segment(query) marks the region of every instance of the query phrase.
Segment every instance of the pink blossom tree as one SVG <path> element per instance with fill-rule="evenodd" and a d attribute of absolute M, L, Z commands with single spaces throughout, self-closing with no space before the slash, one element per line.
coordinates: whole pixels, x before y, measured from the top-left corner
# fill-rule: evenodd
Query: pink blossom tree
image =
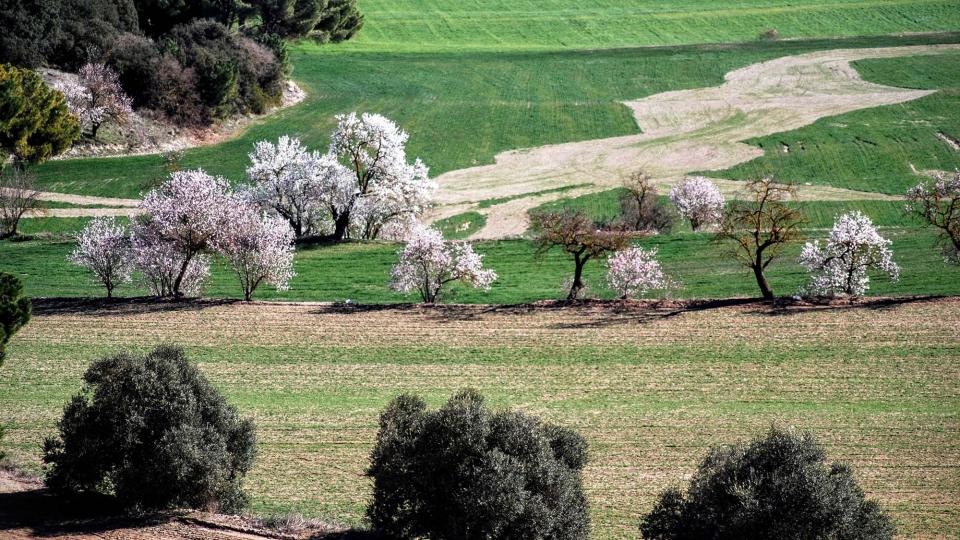
<path fill-rule="evenodd" d="M 435 229 L 421 226 L 413 231 L 406 245 L 399 253 L 399 261 L 391 270 L 391 289 L 405 293 L 418 291 L 424 303 L 435 303 L 441 296 L 442 289 L 446 284 L 457 281 L 464 283 L 472 287 L 487 290 L 497 278 L 496 271 L 483 268 L 481 255 L 477 254 L 468 242 L 445 242 L 441 233 Z"/>
<path fill-rule="evenodd" d="M 412 164 L 407 163 L 405 146 L 409 136 L 393 122 L 382 115 L 352 113 L 337 116 L 338 125 L 332 135 L 329 154 L 351 173 L 345 176 L 337 172 L 328 179 L 326 191 L 329 195 L 331 215 L 334 225 L 333 240 L 338 241 L 348 236 L 351 225 L 362 238 L 370 239 L 377 238 L 383 226 L 391 220 L 418 214 L 430 204 L 437 184 L 429 180 L 427 167 L 418 159 Z"/>
<path fill-rule="evenodd" d="M 279 290 L 286 290 L 289 286 L 289 282 L 295 274 L 293 268 L 294 252 L 294 233 L 287 221 L 280 217 L 264 215 L 257 208 L 238 200 L 228 214 L 225 234 L 219 236 L 214 243 L 215 250 L 224 257 L 237 276 L 245 298 L 248 302 L 257 288 L 263 283 L 267 283 Z"/>
<path fill-rule="evenodd" d="M 800 293 L 807 295 L 824 296 L 844 295 L 851 296 L 862 296 L 869 287 L 869 270 L 885 273 L 894 281 L 899 280 L 899 266 L 892 260 L 891 241 L 881 236 L 869 218 L 858 210 L 840 216 L 836 221 L 824 245 L 821 246 L 819 241 L 808 242 L 804 247 L 799 258 L 799 263 L 811 273 L 811 281 Z"/>
<path fill-rule="evenodd" d="M 104 123 L 111 121 L 119 125 L 125 125 L 132 111 L 132 99 L 124 93 L 117 74 L 103 63 L 88 63 L 81 67 L 77 75 L 78 80 L 59 84 L 58 88 L 66 97 L 68 108 L 80 121 L 82 129 L 88 132 L 92 139 L 96 139 L 100 128 Z"/>
<path fill-rule="evenodd" d="M 906 210 L 920 217 L 929 224 L 941 230 L 941 236 L 940 240 L 944 246 L 944 253 L 948 262 L 960 264 L 960 171 L 956 171 L 953 175 L 949 176 L 940 173 L 931 181 L 921 183 L 908 190 Z"/>
<path fill-rule="evenodd" d="M 77 246 L 68 258 L 71 262 L 92 272 L 94 276 L 106 289 L 108 298 L 111 298 L 114 290 L 120 284 L 130 282 L 134 265 L 131 252 L 129 234 L 126 228 L 113 217 L 99 217 L 92 219 L 82 231 L 77 234 Z"/>
<path fill-rule="evenodd" d="M 651 291 L 669 289 L 678 285 L 666 275 L 656 257 L 657 252 L 656 248 L 646 250 L 640 247 L 634 247 L 613 253 L 606 262 L 608 267 L 607 280 L 609 287 L 618 293 L 621 298 L 641 298 Z"/>
<path fill-rule="evenodd" d="M 183 296 L 196 296 L 201 293 L 210 273 L 210 257 L 203 253 L 197 253 L 189 257 L 179 244 L 162 237 L 154 223 L 148 222 L 135 223 L 131 236 L 131 247 L 134 265 L 142 282 L 153 295 L 162 297 Z"/>
<path fill-rule="evenodd" d="M 209 249 L 218 237 L 226 232 L 227 214 L 230 208 L 235 207 L 233 198 L 226 180 L 208 174 L 201 170 L 173 172 L 165 183 L 145 196 L 140 206 L 145 215 L 145 222 L 135 229 L 135 236 L 143 235 L 142 241 L 134 241 L 134 250 L 141 250 L 137 258 L 156 256 L 161 258 L 156 263 L 164 267 L 170 264 L 178 264 L 179 268 L 175 270 L 170 285 L 160 288 L 167 294 L 179 297 L 186 293 L 183 283 L 188 274 L 194 276 L 193 282 L 205 273 L 191 266 L 195 259 Z"/>
<path fill-rule="evenodd" d="M 687 179 L 682 183 L 672 188 L 669 197 L 671 201 L 677 208 L 679 214 L 684 218 L 689 220 L 694 231 L 699 231 L 721 221 L 724 204 L 724 198 L 715 184 L 704 177 L 692 177 Z"/>

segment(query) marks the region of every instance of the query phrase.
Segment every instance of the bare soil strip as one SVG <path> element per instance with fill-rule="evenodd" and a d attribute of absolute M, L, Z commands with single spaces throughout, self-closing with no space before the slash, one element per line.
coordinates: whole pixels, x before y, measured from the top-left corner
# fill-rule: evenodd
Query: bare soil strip
<path fill-rule="evenodd" d="M 864 59 L 936 54 L 959 49 L 959 44 L 863 49 L 840 49 L 785 57 L 755 64 L 727 73 L 723 86 L 668 92 L 625 103 L 633 112 L 642 134 L 562 144 L 506 152 L 497 155 L 495 164 L 447 172 L 437 179 L 441 187 L 438 197 L 440 205 L 462 205 L 499 197 L 519 195 L 588 182 L 595 185 L 588 191 L 599 191 L 617 187 L 628 174 L 640 169 L 657 178 L 659 183 L 670 186 L 691 171 L 723 170 L 763 155 L 761 150 L 738 141 L 801 128 L 823 118 L 856 110 L 911 101 L 929 95 L 933 91 L 901 89 L 865 82 L 849 63 Z M 487 215 L 487 226 L 473 235 L 473 239 L 491 239 L 523 234 L 528 225 L 526 211 L 545 201 L 569 197 L 569 191 L 515 200 L 478 211 Z M 812 200 L 893 199 L 889 196 L 813 185 L 799 188 L 799 197 Z M 730 194 L 743 185 L 735 181 L 719 181 L 721 189 Z"/>

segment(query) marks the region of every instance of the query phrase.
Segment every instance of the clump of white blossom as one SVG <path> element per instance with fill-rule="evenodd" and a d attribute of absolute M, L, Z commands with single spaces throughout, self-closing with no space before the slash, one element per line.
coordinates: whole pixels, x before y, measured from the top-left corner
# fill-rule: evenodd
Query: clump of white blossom
<path fill-rule="evenodd" d="M 71 262 L 92 272 L 94 276 L 106 289 L 108 298 L 112 297 L 113 291 L 118 285 L 130 282 L 134 266 L 132 257 L 128 230 L 113 217 L 99 217 L 91 220 L 88 224 L 77 236 L 77 246 L 68 257 Z"/>
<path fill-rule="evenodd" d="M 640 247 L 634 247 L 616 252 L 607 259 L 607 282 L 610 288 L 617 292 L 621 298 L 642 298 L 652 291 L 673 289 L 679 286 L 678 282 L 673 281 L 664 271 L 656 257 L 658 249 L 654 248 L 647 250 Z"/>
<path fill-rule="evenodd" d="M 275 145 L 264 140 L 256 144 L 247 173 L 248 178 L 253 184 L 254 197 L 262 206 L 289 221 L 298 239 L 323 233 L 338 241 L 345 238 L 376 239 L 398 229 L 397 224 L 408 222 L 429 206 L 437 186 L 429 178 L 427 168 L 419 158 L 408 164 L 405 148 L 409 136 L 394 123 L 382 115 L 352 113 L 337 116 L 338 125 L 332 134 L 330 146 L 325 154 L 308 151 L 299 140 L 282 136 Z"/>
<path fill-rule="evenodd" d="M 279 291 L 288 289 L 290 280 L 294 277 L 293 263 L 295 251 L 293 231 L 285 219 L 264 214 L 257 208 L 238 201 L 235 210 L 229 214 L 228 231 L 217 238 L 214 244 L 215 250 L 224 257 L 237 276 L 244 295 L 244 299 L 249 301 L 254 291 L 263 283 L 268 283 Z"/>
<path fill-rule="evenodd" d="M 435 303 L 441 296 L 441 291 L 446 284 L 459 281 L 471 287 L 489 290 L 497 275 L 495 271 L 483 268 L 482 256 L 476 253 L 469 243 L 461 241 L 445 241 L 439 231 L 433 228 L 419 227 L 412 232 L 405 246 L 399 253 L 399 262 L 392 268 L 390 287 L 394 290 L 405 293 L 418 292 L 425 303 Z"/>
<path fill-rule="evenodd" d="M 807 286 L 801 290 L 801 294 L 809 296 L 862 296 L 869 288 L 869 271 L 885 273 L 893 282 L 899 279 L 900 268 L 893 260 L 891 241 L 880 235 L 869 217 L 857 210 L 840 216 L 836 221 L 825 243 L 821 245 L 819 241 L 807 242 L 803 249 L 798 262 L 812 274 Z"/>
<path fill-rule="evenodd" d="M 691 177 L 671 189 L 669 197 L 671 201 L 676 207 L 680 216 L 690 221 L 693 230 L 698 231 L 720 222 L 725 202 L 722 194 L 714 183 L 704 177 Z"/>
<path fill-rule="evenodd" d="M 56 88 L 64 94 L 69 111 L 79 119 L 82 129 L 95 139 L 101 126 L 109 120 L 123 126 L 132 112 L 132 100 L 123 90 L 117 74 L 103 63 L 88 63 L 80 68 L 76 80 L 57 83 Z"/>
<path fill-rule="evenodd" d="M 268 283 L 280 290 L 286 289 L 293 274 L 293 233 L 285 219 L 264 215 L 259 207 L 251 203 L 245 193 L 234 193 L 225 179 L 212 176 L 200 170 L 175 172 L 160 186 L 146 195 L 140 205 L 143 215 L 135 221 L 129 233 L 116 222 L 93 220 L 78 236 L 79 246 L 70 260 L 91 270 L 108 288 L 108 296 L 113 288 L 105 283 L 106 263 L 117 266 L 110 271 L 127 277 L 134 270 L 153 295 L 178 297 L 199 295 L 209 277 L 211 254 L 221 254 L 238 277 L 245 299 L 249 299 L 260 283 Z M 122 266 L 120 259 L 124 254 L 128 264 Z M 118 240 L 129 235 L 127 244 Z M 121 252 L 121 245 L 128 246 Z"/>

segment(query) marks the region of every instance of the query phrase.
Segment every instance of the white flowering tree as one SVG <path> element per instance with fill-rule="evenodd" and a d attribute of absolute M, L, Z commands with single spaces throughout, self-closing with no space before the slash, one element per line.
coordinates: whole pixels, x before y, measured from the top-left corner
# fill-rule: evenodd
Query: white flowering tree
<path fill-rule="evenodd" d="M 683 218 L 689 220 L 694 231 L 698 231 L 720 222 L 724 205 L 724 198 L 715 184 L 704 177 L 691 177 L 671 189 L 669 197 Z"/>
<path fill-rule="evenodd" d="M 133 254 L 133 262 L 142 282 L 154 296 L 166 297 L 179 296 L 199 296 L 210 275 L 210 257 L 203 253 L 195 254 L 188 259 L 183 249 L 176 243 L 163 238 L 151 222 L 135 223 L 131 236 L 131 250 Z"/>
<path fill-rule="evenodd" d="M 828 296 L 840 295 L 861 296 L 869 289 L 869 271 L 886 273 L 893 281 L 899 280 L 899 266 L 892 260 L 891 241 L 881 236 L 868 216 L 856 210 L 840 216 L 836 221 L 824 245 L 818 241 L 808 242 L 804 247 L 799 258 L 799 263 L 811 273 L 810 283 L 800 292 L 805 295 Z"/>
<path fill-rule="evenodd" d="M 145 196 L 140 205 L 146 220 L 135 229 L 134 236 L 143 235 L 142 241 L 134 241 L 134 249 L 142 251 L 137 254 L 139 267 L 144 264 L 142 257 L 156 256 L 162 259 L 158 264 L 165 267 L 170 264 L 179 265 L 179 269 L 165 269 L 164 272 L 173 271 L 172 283 L 159 289 L 165 294 L 179 297 L 188 293 L 182 282 L 188 275 L 199 276 L 205 274 L 198 268 L 191 268 L 195 259 L 209 250 L 218 237 L 226 232 L 225 224 L 229 223 L 228 212 L 236 206 L 227 181 L 210 175 L 201 170 L 172 172 L 168 180 Z"/>
<path fill-rule="evenodd" d="M 132 258 L 129 235 L 126 227 L 122 225 L 113 217 L 99 217 L 93 219 L 77 235 L 77 246 L 68 258 L 71 262 L 92 272 L 94 276 L 106 289 L 107 297 L 111 298 L 114 290 L 118 285 L 130 282 L 134 265 Z"/>
<path fill-rule="evenodd" d="M 281 136 L 276 144 L 263 140 L 255 144 L 254 150 L 249 156 L 251 164 L 245 172 L 252 185 L 251 194 L 254 200 L 264 208 L 269 209 L 288 221 L 297 238 L 309 237 L 320 233 L 324 223 L 330 219 L 330 205 L 335 196 L 331 191 L 331 185 L 341 185 L 339 178 L 347 175 L 348 171 L 331 157 L 310 151 L 296 138 Z"/>
<path fill-rule="evenodd" d="M 941 241 L 944 245 L 944 253 L 949 261 L 960 265 L 960 171 L 956 171 L 953 175 L 949 176 L 940 173 L 931 181 L 921 183 L 910 189 L 907 193 L 908 202 L 906 206 L 907 210 L 922 218 L 929 224 L 941 230 Z"/>
<path fill-rule="evenodd" d="M 657 253 L 656 248 L 647 250 L 637 246 L 616 252 L 608 258 L 607 263 L 608 268 L 607 281 L 610 288 L 617 292 L 621 298 L 640 298 L 652 291 L 674 288 L 678 285 L 666 275 L 656 257 Z"/>
<path fill-rule="evenodd" d="M 384 225 L 393 220 L 420 214 L 431 202 L 437 184 L 429 180 L 427 167 L 418 159 L 412 164 L 407 163 L 405 146 L 409 136 L 393 122 L 382 115 L 351 113 L 337 116 L 338 124 L 332 135 L 329 155 L 349 171 L 350 175 L 332 174 L 326 183 L 325 191 L 328 195 L 331 215 L 334 225 L 333 240 L 340 241 L 349 235 L 352 227 L 358 236 L 367 239 L 377 238 Z"/>
<path fill-rule="evenodd" d="M 497 277 L 495 271 L 483 268 L 482 256 L 476 253 L 469 243 L 458 241 L 448 242 L 444 240 L 441 233 L 435 229 L 421 226 L 413 231 L 405 246 L 399 253 L 399 262 L 392 268 L 390 287 L 394 290 L 405 293 L 418 291 L 424 303 L 434 303 L 440 299 L 442 290 L 446 284 L 457 281 L 464 283 L 472 287 L 488 290 Z"/>
<path fill-rule="evenodd" d="M 91 138 L 96 139 L 100 127 L 106 122 L 111 121 L 120 125 L 125 125 L 132 111 L 132 99 L 124 93 L 116 73 L 103 63 L 87 63 L 79 69 L 76 81 L 60 83 L 56 87 L 65 95 L 69 111 L 79 119 L 82 129 L 90 134 Z"/>
<path fill-rule="evenodd" d="M 278 290 L 286 290 L 294 274 L 293 263 L 295 250 L 294 245 L 294 233 L 287 221 L 281 217 L 265 215 L 254 206 L 238 200 L 228 214 L 227 230 L 214 241 L 214 247 L 226 260 L 237 276 L 245 298 L 248 302 L 257 288 L 264 283 L 270 284 Z"/>

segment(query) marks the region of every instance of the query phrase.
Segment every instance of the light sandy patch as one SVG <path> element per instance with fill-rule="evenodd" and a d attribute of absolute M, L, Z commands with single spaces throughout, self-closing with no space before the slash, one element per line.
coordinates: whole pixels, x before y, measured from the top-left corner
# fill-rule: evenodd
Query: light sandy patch
<path fill-rule="evenodd" d="M 797 129 L 823 118 L 856 110 L 911 101 L 928 95 L 934 91 L 894 88 L 864 81 L 849 62 L 865 59 L 937 54 L 960 49 L 960 44 L 885 48 L 832 50 L 785 57 L 756 64 L 727 73 L 723 86 L 668 92 L 624 103 L 632 110 L 642 134 L 539 147 L 497 154 L 494 164 L 448 172 L 439 177 L 438 203 L 442 206 L 475 203 L 487 199 L 528 194 L 587 182 L 595 185 L 585 192 L 606 190 L 620 185 L 631 172 L 641 169 L 655 177 L 660 184 L 671 185 L 691 171 L 726 169 L 762 156 L 764 151 L 739 141 Z M 547 201 L 571 196 L 569 191 L 549 195 L 518 199 L 477 211 L 488 215 L 488 226 L 474 234 L 474 238 L 495 238 L 522 234 L 528 225 L 525 210 Z M 800 195 L 807 199 L 840 200 L 889 197 L 820 186 L 801 186 Z M 721 188 L 730 193 L 743 184 L 727 180 Z"/>
<path fill-rule="evenodd" d="M 22 217 L 27 218 L 42 218 L 57 217 L 62 218 L 85 217 L 126 216 L 132 216 L 144 213 L 140 209 L 126 207 L 128 208 L 67 208 L 41 209 L 29 212 Z"/>
<path fill-rule="evenodd" d="M 36 192 L 36 199 L 43 201 L 61 202 L 80 205 L 99 205 L 117 207 L 137 207 L 141 201 L 137 199 L 129 199 L 101 197 L 49 192 Z M 4 194 L 6 190 L 0 189 L 0 195 Z"/>

